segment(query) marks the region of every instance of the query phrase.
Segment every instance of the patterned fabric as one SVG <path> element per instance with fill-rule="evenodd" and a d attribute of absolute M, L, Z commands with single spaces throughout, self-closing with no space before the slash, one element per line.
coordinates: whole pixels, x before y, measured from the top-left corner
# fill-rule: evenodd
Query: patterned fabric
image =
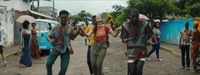
<path fill-rule="evenodd" d="M 33 57 L 40 57 L 40 52 L 38 42 L 37 36 L 37 32 L 35 30 L 31 30 L 32 38 L 30 44 L 31 48 L 30 49 L 32 58 Z M 34 36 L 34 37 L 33 38 L 33 36 Z"/>
<path fill-rule="evenodd" d="M 66 29 L 65 27 L 61 28 L 60 26 L 57 26 L 53 28 L 50 32 L 51 35 L 52 33 L 52 37 L 54 41 L 52 43 L 53 49 L 59 49 L 61 53 L 65 53 L 65 52 L 67 49 L 68 44 L 70 39 L 69 38 L 68 34 L 71 32 L 68 31 L 69 29 L 70 28 Z"/>
<path fill-rule="evenodd" d="M 138 34 L 139 36 L 137 39 L 133 40 L 128 40 L 127 42 L 127 46 L 140 46 L 144 45 L 146 41 L 145 42 L 146 38 L 146 34 L 145 29 L 147 25 L 147 21 L 141 21 L 139 22 L 139 26 L 140 30 L 139 33 L 135 33 L 131 31 L 132 29 L 131 30 L 128 23 L 123 24 L 121 35 L 122 40 L 123 39 L 128 38 L 132 38 L 133 33 L 134 34 Z"/>
<path fill-rule="evenodd" d="M 195 29 L 192 33 L 193 37 L 192 35 L 192 53 L 191 51 L 192 55 L 193 56 L 191 56 L 194 61 L 198 56 L 198 53 L 200 49 L 200 32 L 199 31 Z"/>
<path fill-rule="evenodd" d="M 180 40 L 180 44 L 183 45 L 190 45 L 190 40 L 192 32 L 192 30 L 188 29 L 189 30 L 183 29 L 181 33 L 180 34 L 180 38 L 181 36 Z"/>
<path fill-rule="evenodd" d="M 156 28 L 153 28 L 154 39 L 155 38 L 160 38 L 160 33 L 161 35 L 160 29 Z"/>
<path fill-rule="evenodd" d="M 124 23 L 122 29 L 121 35 L 121 39 L 122 39 L 133 38 L 128 40 L 127 41 L 127 51 L 128 49 L 127 53 L 128 57 L 132 59 L 133 56 L 133 60 L 137 60 L 141 58 L 143 53 L 144 48 L 146 40 L 147 37 L 146 32 L 147 21 L 140 21 L 137 29 L 139 29 L 139 32 L 138 33 L 133 31 L 133 30 L 135 26 L 132 26 L 132 30 L 128 22 Z M 138 36 L 136 39 L 135 37 L 134 39 L 133 34 L 137 34 Z"/>

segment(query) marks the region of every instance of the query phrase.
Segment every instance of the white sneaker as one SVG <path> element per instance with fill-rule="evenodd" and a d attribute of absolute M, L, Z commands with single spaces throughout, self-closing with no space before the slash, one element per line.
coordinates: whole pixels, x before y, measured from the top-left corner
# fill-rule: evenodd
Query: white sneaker
<path fill-rule="evenodd" d="M 158 61 L 162 61 L 162 59 L 157 59 Z"/>
<path fill-rule="evenodd" d="M 8 65 L 7 64 L 7 61 L 4 61 L 3 67 L 4 66 Z"/>
<path fill-rule="evenodd" d="M 190 67 L 188 67 L 185 69 L 189 71 L 190 69 Z"/>
<path fill-rule="evenodd" d="M 146 58 L 147 61 L 151 61 L 151 59 L 150 58 Z"/>

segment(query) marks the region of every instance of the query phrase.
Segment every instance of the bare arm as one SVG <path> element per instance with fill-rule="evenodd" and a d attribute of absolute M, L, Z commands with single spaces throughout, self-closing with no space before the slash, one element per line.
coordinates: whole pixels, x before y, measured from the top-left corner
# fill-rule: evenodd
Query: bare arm
<path fill-rule="evenodd" d="M 22 48 L 24 48 L 24 37 L 25 31 L 23 29 L 22 34 Z"/>
<path fill-rule="evenodd" d="M 86 36 L 88 36 L 88 37 L 92 35 L 93 31 L 91 29 L 87 34 L 86 32 Z"/>
<path fill-rule="evenodd" d="M 117 30 L 117 32 L 112 31 L 110 32 L 113 37 L 119 36 L 118 35 L 120 30 Z"/>
<path fill-rule="evenodd" d="M 71 40 L 68 40 L 68 48 L 70 52 L 70 54 L 74 54 L 74 52 L 71 44 Z"/>
<path fill-rule="evenodd" d="M 79 31 L 79 35 L 80 34 L 88 37 L 92 35 L 93 31 L 94 30 L 91 30 L 87 33 L 82 30 L 81 28 Z"/>
<path fill-rule="evenodd" d="M 53 30 L 57 28 L 53 28 L 52 31 L 51 29 L 47 37 L 47 38 L 50 43 L 53 43 L 54 39 L 53 38 Z"/>
<path fill-rule="evenodd" d="M 52 40 L 53 36 L 50 32 L 50 34 L 48 34 L 47 38 L 50 43 L 54 42 L 53 41 L 53 38 Z"/>
<path fill-rule="evenodd" d="M 180 34 L 179 42 L 179 46 L 181 43 L 182 35 L 182 31 Z"/>

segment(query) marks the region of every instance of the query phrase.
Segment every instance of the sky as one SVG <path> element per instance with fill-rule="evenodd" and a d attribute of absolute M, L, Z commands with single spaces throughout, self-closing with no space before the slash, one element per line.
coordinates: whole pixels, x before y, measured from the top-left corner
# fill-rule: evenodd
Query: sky
<path fill-rule="evenodd" d="M 58 11 L 59 13 L 59 11 L 64 9 L 68 11 L 73 15 L 78 13 L 82 10 L 86 10 L 86 12 L 88 12 L 94 15 L 95 15 L 99 14 L 103 12 L 108 12 L 113 10 L 112 7 L 112 5 L 116 5 L 114 4 L 125 6 L 123 7 L 127 7 L 127 1 L 129 0 L 55 0 L 55 7 Z M 40 4 L 40 6 L 53 6 L 52 3 L 53 2 L 47 2 L 41 1 Z"/>

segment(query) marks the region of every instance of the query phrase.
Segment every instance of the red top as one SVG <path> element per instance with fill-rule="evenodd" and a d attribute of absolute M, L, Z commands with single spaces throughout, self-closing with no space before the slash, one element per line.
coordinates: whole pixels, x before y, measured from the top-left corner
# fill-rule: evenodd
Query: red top
<path fill-rule="evenodd" d="M 110 26 L 106 26 L 100 25 L 101 26 L 97 26 L 97 32 L 95 36 L 94 37 L 95 42 L 96 41 L 103 42 L 107 42 L 107 37 L 108 35 L 107 34 L 111 31 L 111 27 Z"/>

